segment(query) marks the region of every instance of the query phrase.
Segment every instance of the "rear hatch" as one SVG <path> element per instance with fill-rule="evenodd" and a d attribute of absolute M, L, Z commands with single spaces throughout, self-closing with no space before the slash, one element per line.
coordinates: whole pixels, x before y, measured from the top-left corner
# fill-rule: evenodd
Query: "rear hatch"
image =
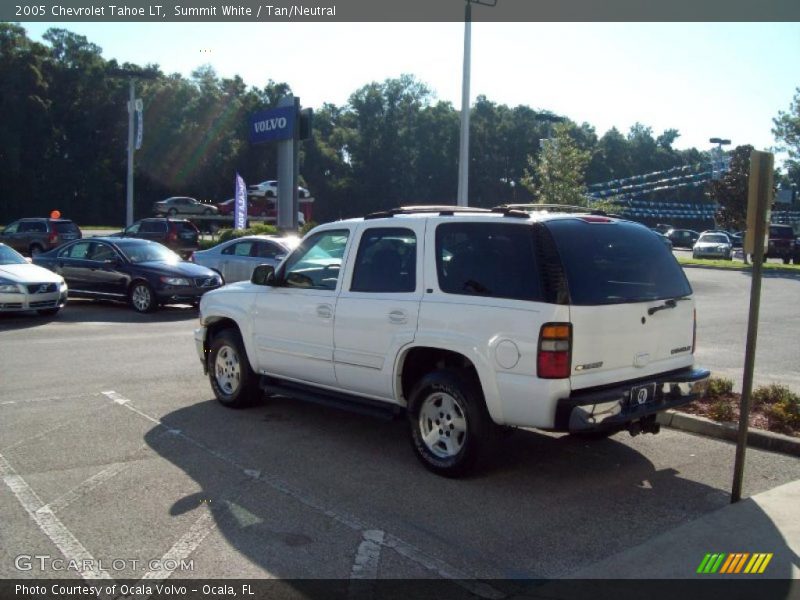
<path fill-rule="evenodd" d="M 77 225 L 71 221 L 54 221 L 52 224 L 55 232 L 56 232 L 61 243 L 81 238 L 82 234 Z"/>
<path fill-rule="evenodd" d="M 195 225 L 188 221 L 171 221 L 169 226 L 175 230 L 175 245 L 180 248 L 185 249 L 197 249 L 198 247 L 199 231 Z"/>
<path fill-rule="evenodd" d="M 563 265 L 569 289 L 572 331 L 571 388 L 575 390 L 639 379 L 693 365 L 694 309 L 691 287 L 676 259 L 654 232 L 639 224 L 597 217 L 572 217 L 548 221 L 547 226 L 555 240 Z"/>

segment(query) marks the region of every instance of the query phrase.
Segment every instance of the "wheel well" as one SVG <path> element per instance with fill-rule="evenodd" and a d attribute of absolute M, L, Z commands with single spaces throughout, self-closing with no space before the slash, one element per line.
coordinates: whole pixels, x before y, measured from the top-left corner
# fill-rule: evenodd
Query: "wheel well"
<path fill-rule="evenodd" d="M 478 382 L 479 380 L 474 364 L 465 356 L 455 352 L 437 348 L 423 347 L 417 347 L 412 349 L 405 355 L 401 369 L 401 390 L 403 398 L 407 402 L 412 389 L 417 382 L 428 373 L 446 368 L 464 369 L 470 372 Z"/>
<path fill-rule="evenodd" d="M 232 329 L 240 334 L 238 326 L 234 320 L 227 318 L 220 318 L 207 325 L 207 331 L 206 344 L 208 347 L 215 337 L 224 330 L 228 329 Z"/>
<path fill-rule="evenodd" d="M 134 286 L 138 283 L 144 283 L 148 285 L 149 286 L 150 285 L 148 281 L 144 278 L 140 277 L 137 277 L 131 281 L 128 287 L 127 292 L 129 296 Z"/>

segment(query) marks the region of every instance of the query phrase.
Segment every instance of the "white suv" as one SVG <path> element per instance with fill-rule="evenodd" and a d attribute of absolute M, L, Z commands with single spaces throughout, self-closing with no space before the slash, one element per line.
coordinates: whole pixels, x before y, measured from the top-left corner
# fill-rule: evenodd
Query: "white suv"
<path fill-rule="evenodd" d="M 257 267 L 251 279 L 204 294 L 200 305 L 202 327 L 194 332 L 199 356 L 218 401 L 233 408 L 248 404 L 267 392 L 376 412 L 405 412 L 411 427 L 413 446 L 423 465 L 437 473 L 454 477 L 468 472 L 506 427 L 529 427 L 600 436 L 627 429 L 633 434 L 658 431 L 655 413 L 693 401 L 704 393 L 709 372 L 694 368 L 695 316 L 692 290 L 680 266 L 655 233 L 641 225 L 596 214 L 530 213 L 509 208 L 410 207 L 315 227 L 275 271 L 267 265 Z"/>

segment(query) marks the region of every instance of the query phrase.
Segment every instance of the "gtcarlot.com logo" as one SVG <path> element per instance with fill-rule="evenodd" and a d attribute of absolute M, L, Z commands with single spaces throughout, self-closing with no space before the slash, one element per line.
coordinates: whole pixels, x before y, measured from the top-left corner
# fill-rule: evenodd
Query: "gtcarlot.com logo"
<path fill-rule="evenodd" d="M 765 571 L 773 556 L 773 553 L 707 553 L 698 567 L 696 573 L 701 574 L 761 574 Z"/>

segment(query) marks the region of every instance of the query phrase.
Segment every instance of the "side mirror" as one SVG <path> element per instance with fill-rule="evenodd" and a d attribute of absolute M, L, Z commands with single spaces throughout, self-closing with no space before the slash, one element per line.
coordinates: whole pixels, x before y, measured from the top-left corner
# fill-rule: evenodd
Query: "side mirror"
<path fill-rule="evenodd" d="M 251 277 L 251 283 L 262 286 L 274 285 L 275 279 L 275 271 L 273 265 L 263 264 L 257 266 L 254 270 Z"/>

